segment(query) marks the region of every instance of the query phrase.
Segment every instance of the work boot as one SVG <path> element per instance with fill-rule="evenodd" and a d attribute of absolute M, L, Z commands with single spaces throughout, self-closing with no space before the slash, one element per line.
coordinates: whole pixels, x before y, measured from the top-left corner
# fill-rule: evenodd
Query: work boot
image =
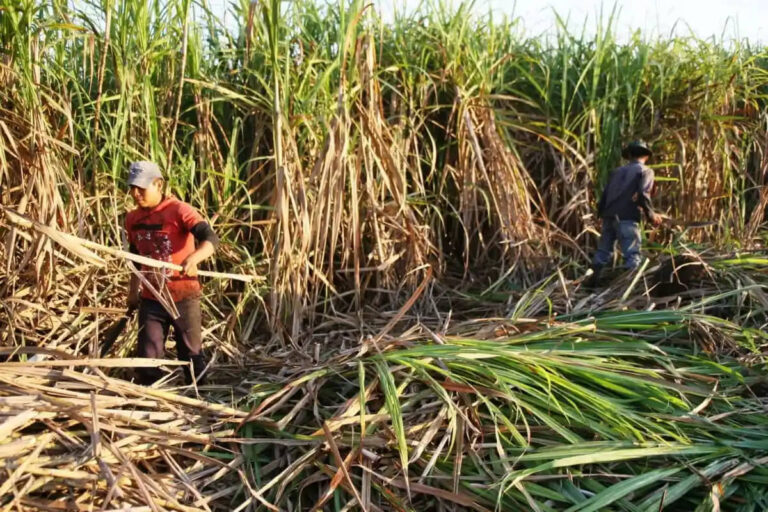
<path fill-rule="evenodd" d="M 593 273 L 587 280 L 583 285 L 587 288 L 597 288 L 600 284 L 600 280 L 603 267 L 602 265 L 593 265 L 592 267 Z"/>
<path fill-rule="evenodd" d="M 194 355 L 190 356 L 191 365 L 194 372 L 196 386 L 200 386 L 204 384 L 207 376 L 205 357 L 201 354 L 199 355 Z M 183 370 L 186 384 L 188 385 L 193 383 L 191 370 L 189 365 L 184 365 Z"/>
<path fill-rule="evenodd" d="M 136 381 L 140 384 L 146 386 L 150 386 L 163 377 L 163 371 L 156 367 L 140 367 L 136 369 Z"/>

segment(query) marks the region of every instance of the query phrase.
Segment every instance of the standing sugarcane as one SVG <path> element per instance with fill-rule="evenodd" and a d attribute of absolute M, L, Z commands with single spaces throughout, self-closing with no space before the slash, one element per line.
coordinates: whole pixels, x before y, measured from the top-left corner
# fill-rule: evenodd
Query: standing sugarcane
<path fill-rule="evenodd" d="M 654 172 L 646 164 L 652 152 L 644 141 L 633 141 L 623 149 L 622 155 L 629 163 L 612 171 L 607 184 L 602 193 L 598 206 L 598 214 L 602 222 L 600 241 L 592 263 L 593 274 L 587 284 L 591 286 L 598 286 L 602 269 L 609 261 L 613 253 L 615 242 L 618 241 L 623 255 L 625 269 L 636 269 L 641 261 L 641 236 L 639 224 L 643 212 L 652 226 L 659 226 L 663 218 L 653 211 L 651 195 L 654 185 Z"/>

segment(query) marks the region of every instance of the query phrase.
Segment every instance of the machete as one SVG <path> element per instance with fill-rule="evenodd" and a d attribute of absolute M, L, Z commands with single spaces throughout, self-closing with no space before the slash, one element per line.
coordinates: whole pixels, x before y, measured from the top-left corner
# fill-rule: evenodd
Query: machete
<path fill-rule="evenodd" d="M 699 221 L 689 222 L 674 218 L 668 216 L 663 214 L 659 214 L 663 221 L 665 223 L 675 227 L 686 229 L 691 229 L 702 228 L 712 226 L 717 223 L 714 221 Z"/>

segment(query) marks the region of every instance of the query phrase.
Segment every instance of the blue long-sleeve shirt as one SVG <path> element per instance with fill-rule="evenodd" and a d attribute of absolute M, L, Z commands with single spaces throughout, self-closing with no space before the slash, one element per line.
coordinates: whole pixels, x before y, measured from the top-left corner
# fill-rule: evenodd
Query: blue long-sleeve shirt
<path fill-rule="evenodd" d="M 616 216 L 620 220 L 640 221 L 642 210 L 648 219 L 653 216 L 653 209 L 650 195 L 654 184 L 654 171 L 638 161 L 633 161 L 626 165 L 615 169 L 611 172 L 608 183 L 604 189 L 598 204 L 598 215 L 603 218 Z"/>

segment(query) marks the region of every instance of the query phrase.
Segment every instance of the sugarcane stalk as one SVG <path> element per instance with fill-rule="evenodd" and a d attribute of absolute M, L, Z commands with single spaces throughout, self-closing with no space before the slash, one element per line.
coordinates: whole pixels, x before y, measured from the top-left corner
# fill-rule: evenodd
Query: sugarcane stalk
<path fill-rule="evenodd" d="M 30 219 L 4 206 L 0 205 L 9 221 L 17 226 L 28 229 L 33 229 L 47 236 L 75 254 L 92 263 L 101 266 L 105 264 L 104 260 L 91 251 L 97 251 L 149 267 L 182 271 L 183 267 L 177 264 L 158 260 L 101 244 L 60 231 Z M 232 273 L 225 273 L 213 271 L 199 270 L 198 275 L 205 277 L 251 282 L 259 278 L 256 276 Z"/>

